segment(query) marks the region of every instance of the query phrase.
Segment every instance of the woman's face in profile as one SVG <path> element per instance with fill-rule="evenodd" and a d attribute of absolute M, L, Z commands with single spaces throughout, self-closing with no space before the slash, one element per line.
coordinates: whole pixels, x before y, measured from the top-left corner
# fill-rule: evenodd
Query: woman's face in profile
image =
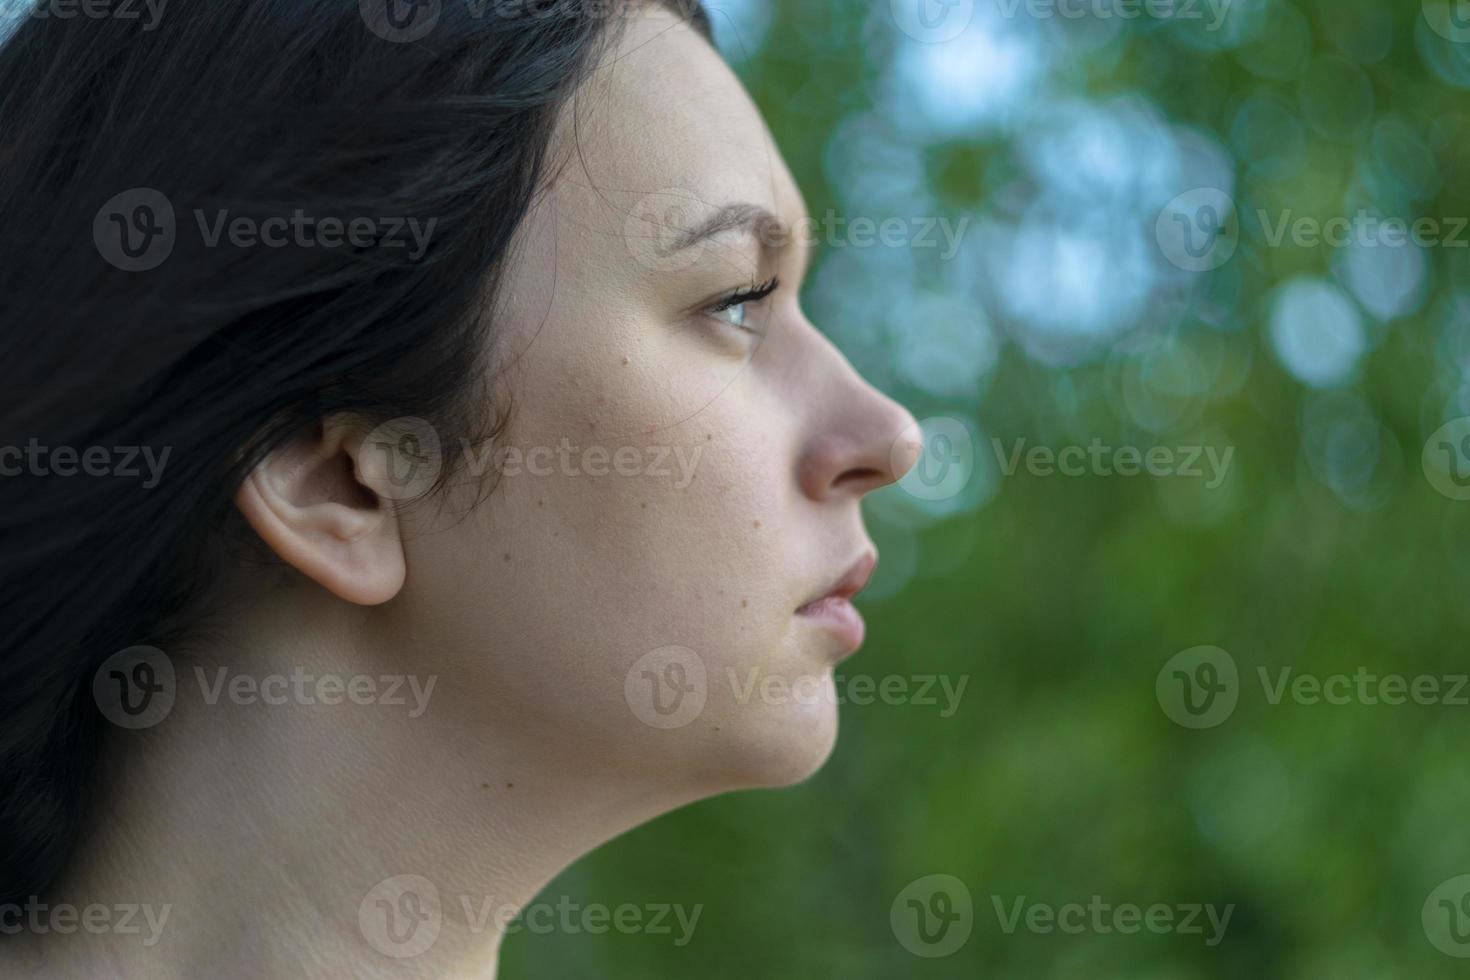
<path fill-rule="evenodd" d="M 861 641 L 861 622 L 841 597 L 862 586 L 876 556 L 859 512 L 860 497 L 902 475 L 915 453 L 910 415 L 864 382 L 798 307 L 798 291 L 810 257 L 794 229 L 805 217 L 804 203 L 757 110 L 715 51 L 685 22 L 652 7 L 638 14 L 565 110 L 553 146 L 554 180 L 522 226 L 506 271 L 496 318 L 497 394 L 512 412 L 507 431 L 489 447 L 445 446 L 466 470 L 445 508 L 411 511 L 405 531 L 406 581 L 391 609 L 413 634 L 416 670 L 441 674 L 440 709 L 535 746 L 547 758 L 620 774 L 674 796 L 803 779 L 827 757 L 837 730 L 831 669 Z M 496 487 L 485 501 L 475 469 Z"/>
<path fill-rule="evenodd" d="M 354 73 L 328 77 L 276 50 L 284 32 L 268 21 L 236 64 L 202 59 L 200 91 L 222 94 L 212 131 L 180 128 L 179 212 L 198 211 L 228 183 L 230 201 L 317 190 L 327 210 L 374 186 L 374 213 L 410 216 L 428 237 L 421 265 L 373 251 L 218 248 L 190 240 L 185 222 L 154 280 L 103 267 L 86 299 L 162 345 L 196 343 L 190 385 L 176 385 L 168 347 L 147 376 L 168 391 L 122 417 L 193 441 L 178 447 L 185 473 L 133 508 L 130 545 L 99 524 L 90 534 L 139 580 L 78 618 L 76 643 L 126 634 L 133 646 L 70 666 L 24 701 L 34 737 L 71 733 L 72 682 L 83 676 L 109 728 L 100 741 L 97 818 L 82 806 L 81 747 L 60 736 L 45 760 L 70 794 L 11 793 L 37 843 L 54 845 L 24 868 L 32 881 L 82 903 L 116 894 L 161 896 L 178 912 L 165 947 L 135 948 L 85 938 L 26 950 L 85 974 L 84 962 L 136 966 L 158 976 L 194 975 L 181 964 L 250 962 L 248 976 L 291 975 L 305 954 L 361 977 L 363 964 L 441 977 L 472 963 L 491 975 L 502 923 L 471 920 L 458 900 L 485 895 L 512 913 L 584 852 L 669 809 L 721 791 L 801 781 L 827 758 L 837 731 L 834 667 L 863 642 L 863 622 L 851 604 L 878 560 L 859 510 L 864 494 L 897 481 L 918 456 L 914 419 L 864 381 L 801 311 L 797 297 L 810 260 L 805 205 L 756 108 L 692 19 L 651 3 L 617 7 L 615 26 L 562 10 L 560 20 L 481 22 L 446 7 L 439 34 L 397 46 L 339 9 L 299 10 Z M 36 50 L 0 64 L 23 80 L 65 58 L 68 42 L 99 59 L 119 38 L 30 25 L 17 36 Z M 201 5 L 177 27 L 119 51 L 198 55 L 231 29 Z M 394 909 L 442 890 L 443 937 L 401 949 Z M 289 677 L 353 688 L 361 680 L 386 684 L 382 701 L 279 694 Z M 262 158 L 208 171 L 200 145 L 234 141 Z M 75 484 L 74 512 L 110 513 L 111 484 Z M 37 547 L 37 568 L 74 575 L 82 548 Z M 46 660 L 69 624 L 60 616 L 23 649 Z M 137 649 L 159 656 L 171 681 L 117 665 Z M 113 181 L 82 171 L 58 207 L 82 198 Z M 235 100 L 234 68 L 280 90 Z M 266 151 L 279 116 L 296 142 L 277 160 Z M 23 145 L 38 181 L 54 168 L 34 137 Z M 133 184 L 131 155 L 79 151 L 89 164 L 117 161 Z M 450 434 L 479 416 L 492 439 Z M 37 282 L 28 301 L 53 305 L 56 287 Z M 160 713 L 134 724 L 132 692 Z M 71 821 L 65 843 L 35 816 Z M 156 282 L 186 297 L 154 307 Z M 19 564 L 10 578 L 53 582 Z"/>

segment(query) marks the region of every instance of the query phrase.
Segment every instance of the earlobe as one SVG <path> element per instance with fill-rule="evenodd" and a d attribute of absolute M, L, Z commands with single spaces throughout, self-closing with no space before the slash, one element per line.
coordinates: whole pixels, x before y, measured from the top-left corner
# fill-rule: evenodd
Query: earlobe
<path fill-rule="evenodd" d="M 305 432 L 267 457 L 246 478 L 234 496 L 237 508 L 266 545 L 284 561 L 343 600 L 363 605 L 376 605 L 389 601 L 401 590 L 407 571 L 395 502 L 364 483 L 356 456 L 363 444 L 342 425 L 329 420 Z"/>

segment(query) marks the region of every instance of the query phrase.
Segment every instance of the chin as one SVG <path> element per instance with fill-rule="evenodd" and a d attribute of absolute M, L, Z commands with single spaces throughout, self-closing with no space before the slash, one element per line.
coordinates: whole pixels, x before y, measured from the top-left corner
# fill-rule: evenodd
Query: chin
<path fill-rule="evenodd" d="M 836 708 L 832 706 L 822 726 L 788 740 L 766 759 L 760 771 L 761 779 L 759 785 L 772 788 L 795 785 L 813 776 L 826 762 L 834 750 L 837 738 L 838 726 Z"/>
<path fill-rule="evenodd" d="M 720 750 L 723 756 L 721 769 L 732 784 L 728 788 L 777 788 L 801 783 L 812 776 L 823 766 L 834 750 L 839 729 L 838 712 L 832 678 L 829 672 L 822 678 L 821 699 L 816 703 L 791 703 L 761 706 L 760 710 L 750 712 L 729 730 L 734 737 L 723 742 Z"/>

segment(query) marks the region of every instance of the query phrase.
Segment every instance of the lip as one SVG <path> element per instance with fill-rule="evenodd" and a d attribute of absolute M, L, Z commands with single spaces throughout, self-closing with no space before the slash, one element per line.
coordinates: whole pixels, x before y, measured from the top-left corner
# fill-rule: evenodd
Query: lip
<path fill-rule="evenodd" d="M 876 566 L 876 555 L 870 551 L 861 556 L 836 583 L 819 595 L 796 609 L 796 613 L 822 627 L 843 643 L 847 651 L 854 651 L 861 646 L 865 636 L 865 622 L 850 600 L 867 585 Z"/>

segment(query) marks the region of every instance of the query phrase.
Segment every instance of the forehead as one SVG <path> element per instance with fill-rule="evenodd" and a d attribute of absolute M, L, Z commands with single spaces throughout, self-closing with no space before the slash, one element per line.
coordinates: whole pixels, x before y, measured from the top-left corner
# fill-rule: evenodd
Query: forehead
<path fill-rule="evenodd" d="M 762 206 L 792 226 L 806 213 L 799 192 L 756 106 L 731 70 L 705 40 L 683 20 L 661 8 L 648 5 L 628 14 L 612 45 L 561 114 L 553 142 L 553 159 L 562 165 L 552 186 L 559 210 L 570 210 L 588 222 L 620 222 L 649 194 L 687 196 L 713 210 L 730 202 L 746 202 Z"/>

